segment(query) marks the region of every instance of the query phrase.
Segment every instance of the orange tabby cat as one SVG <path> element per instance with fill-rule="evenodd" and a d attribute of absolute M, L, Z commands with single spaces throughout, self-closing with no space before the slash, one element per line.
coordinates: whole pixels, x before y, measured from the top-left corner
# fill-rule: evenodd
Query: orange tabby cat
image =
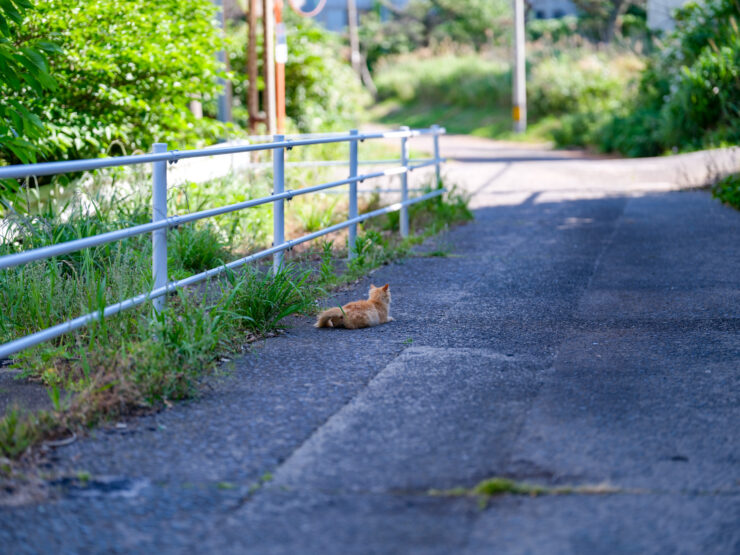
<path fill-rule="evenodd" d="M 388 283 L 382 287 L 370 286 L 369 299 L 351 302 L 341 308 L 337 307 L 326 310 L 319 314 L 315 327 L 343 327 L 349 329 L 363 328 L 377 325 L 395 320 L 389 315 L 390 309 L 391 296 Z"/>

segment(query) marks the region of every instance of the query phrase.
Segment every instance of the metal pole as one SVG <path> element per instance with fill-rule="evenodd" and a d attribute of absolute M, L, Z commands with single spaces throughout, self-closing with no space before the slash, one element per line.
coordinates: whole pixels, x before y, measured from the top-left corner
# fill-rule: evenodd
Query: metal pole
<path fill-rule="evenodd" d="M 257 12 L 258 0 L 249 0 L 248 24 L 247 63 L 248 82 L 247 97 L 247 103 L 249 115 L 249 130 L 251 134 L 256 134 L 259 110 L 258 87 L 257 39 Z"/>
<path fill-rule="evenodd" d="M 358 15 L 355 0 L 347 0 L 347 7 L 348 27 L 350 43 L 350 51 L 351 65 L 358 77 L 361 77 L 361 64 L 362 62 L 359 45 L 358 24 Z"/>
<path fill-rule="evenodd" d="M 274 134 L 276 131 L 276 99 L 275 76 L 275 65 L 274 56 L 275 52 L 274 29 L 274 0 L 263 0 L 263 18 L 264 40 L 264 75 L 265 81 L 264 100 L 264 105 L 267 121 L 267 134 Z"/>
<path fill-rule="evenodd" d="M 156 222 L 167 218 L 167 161 L 153 162 L 153 187 L 152 196 L 153 206 L 152 221 Z M 167 255 L 167 229 L 160 229 L 152 232 L 153 255 L 152 269 L 153 273 L 153 290 L 166 285 L 168 280 Z M 158 313 L 165 307 L 166 297 L 160 297 L 153 300 L 154 310 Z M 153 148 L 154 153 L 167 152 L 167 143 L 154 143 Z"/>
<path fill-rule="evenodd" d="M 440 160 L 439 137 L 440 129 L 439 125 L 435 124 L 431 126 L 433 133 L 434 156 L 435 164 L 436 181 L 435 186 L 437 187 L 441 187 L 441 171 Z"/>
<path fill-rule="evenodd" d="M 514 70 L 512 71 L 513 81 L 513 108 L 512 112 L 515 132 L 522 133 L 526 131 L 527 119 L 526 92 L 525 49 L 524 4 L 524 0 L 513 0 L 514 18 L 515 29 L 514 36 Z"/>
<path fill-rule="evenodd" d="M 358 140 L 350 140 L 349 146 L 350 150 L 349 167 L 349 177 L 352 178 L 358 176 Z M 358 216 L 357 193 L 357 182 L 352 182 L 349 187 L 349 218 L 350 220 Z M 356 254 L 354 250 L 357 234 L 357 224 L 353 224 L 348 229 L 348 257 L 350 260 L 354 258 Z M 354 136 L 358 135 L 358 130 L 352 129 L 349 134 Z"/>
<path fill-rule="evenodd" d="M 284 193 L 285 178 L 284 169 L 285 171 L 284 148 L 273 149 L 273 194 Z M 284 199 L 280 199 L 273 202 L 273 246 L 279 245 L 285 242 L 284 233 Z M 273 256 L 273 273 L 277 273 L 283 262 L 283 251 L 278 251 Z M 274 141 L 284 141 L 284 135 L 275 135 Z"/>
<path fill-rule="evenodd" d="M 220 88 L 217 107 L 217 119 L 222 122 L 227 122 L 231 121 L 231 108 L 230 104 L 231 94 L 231 83 L 222 77 L 216 78 Z M 223 0 L 216 0 L 215 3 L 218 9 L 218 21 L 220 32 L 220 39 L 223 40 L 224 36 L 224 23 Z M 228 63 L 223 46 L 217 53 L 217 60 L 222 64 L 224 69 L 228 71 Z"/>
<path fill-rule="evenodd" d="M 407 237 L 409 234 L 409 222 L 408 207 L 404 204 L 401 209 L 400 214 L 400 233 L 402 237 Z M 407 137 L 403 137 L 401 140 L 401 163 L 404 168 L 408 167 Z M 408 199 L 408 172 L 404 172 L 401 176 L 402 202 L 405 203 Z M 402 126 L 401 131 L 408 131 L 410 127 Z"/>

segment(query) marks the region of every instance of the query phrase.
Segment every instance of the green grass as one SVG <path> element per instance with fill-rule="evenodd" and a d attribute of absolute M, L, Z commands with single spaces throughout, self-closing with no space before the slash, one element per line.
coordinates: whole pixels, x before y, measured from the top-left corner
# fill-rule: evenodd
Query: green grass
<path fill-rule="evenodd" d="M 584 46 L 576 49 L 571 47 L 533 48 L 528 54 L 528 124 L 526 133 L 518 134 L 512 131 L 511 77 L 508 61 L 481 54 L 444 54 L 430 58 L 426 53 L 408 54 L 390 60 L 376 70 L 375 80 L 381 101 L 370 112 L 376 120 L 389 125 L 404 124 L 416 127 L 426 127 L 433 123 L 441 124 L 450 132 L 514 141 L 554 141 L 561 146 L 576 144 L 596 144 L 595 128 L 603 123 L 604 116 L 617 110 L 635 91 L 633 84 L 643 66 L 643 61 L 633 53 L 617 49 L 604 51 Z"/>
<path fill-rule="evenodd" d="M 289 264 L 282 267 L 274 274 L 266 273 L 249 266 L 240 277 L 229 273 L 230 288 L 225 303 L 229 307 L 240 327 L 262 334 L 276 330 L 284 318 L 294 314 L 311 312 L 315 298 L 322 292 L 319 285 L 311 286 L 309 270 L 299 270 L 294 266 Z"/>
<path fill-rule="evenodd" d="M 505 495 L 512 495 L 536 497 L 546 495 L 570 495 L 574 494 L 587 495 L 602 495 L 618 493 L 627 491 L 605 483 L 593 485 L 589 484 L 577 486 L 548 486 L 518 481 L 504 477 L 497 476 L 483 480 L 471 488 L 458 487 L 446 490 L 430 490 L 429 494 L 433 496 L 454 497 L 472 497 L 477 499 L 480 507 L 485 508 L 492 498 Z M 632 489 L 631 493 L 638 493 Z"/>
<path fill-rule="evenodd" d="M 396 100 L 387 100 L 374 107 L 372 114 L 376 121 L 392 126 L 407 125 L 414 127 L 428 127 L 434 124 L 440 124 L 449 134 L 464 134 L 501 140 L 525 142 L 539 142 L 552 140 L 552 130 L 557 124 L 556 118 L 542 118 L 529 124 L 525 133 L 514 133 L 510 106 L 495 105 L 484 107 L 413 103 L 404 104 Z"/>

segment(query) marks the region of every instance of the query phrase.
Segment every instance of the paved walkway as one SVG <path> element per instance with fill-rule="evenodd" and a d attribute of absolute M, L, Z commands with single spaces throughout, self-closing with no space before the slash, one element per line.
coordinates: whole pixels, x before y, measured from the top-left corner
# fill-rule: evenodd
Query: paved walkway
<path fill-rule="evenodd" d="M 686 172 L 674 171 L 676 159 L 641 161 L 539 159 L 512 145 L 508 161 L 495 161 L 501 144 L 449 138 L 449 146 L 480 160 L 449 165 L 449 177 L 475 192 L 476 222 L 456 229 L 421 249 L 450 248 L 447 258 L 419 257 L 385 267 L 331 302 L 346 302 L 363 294 L 370 282 L 392 284 L 394 323 L 365 330 L 314 330 L 308 318 L 295 319 L 288 334 L 259 344 L 199 399 L 59 449 L 51 473 L 58 477 L 59 499 L 0 511 L 0 543 L 3 552 L 280 553 L 738 553 L 740 547 L 740 213 L 723 206 L 702 191 L 677 191 Z M 546 485 L 610 485 L 619 492 L 599 495 L 500 496 L 482 510 L 474 499 L 433 497 L 428 490 L 472 485 L 494 475 Z"/>

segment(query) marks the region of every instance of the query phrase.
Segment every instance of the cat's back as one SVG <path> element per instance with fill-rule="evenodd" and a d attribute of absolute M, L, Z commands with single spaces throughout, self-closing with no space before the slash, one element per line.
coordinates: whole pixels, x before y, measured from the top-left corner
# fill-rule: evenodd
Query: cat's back
<path fill-rule="evenodd" d="M 380 315 L 374 304 L 365 300 L 350 302 L 343 307 L 344 313 L 344 327 L 351 329 L 363 328 L 378 325 L 380 322 Z"/>
<path fill-rule="evenodd" d="M 361 312 L 371 310 L 375 311 L 376 309 L 373 303 L 369 301 L 365 300 L 361 300 L 348 303 L 342 307 L 345 312 L 352 311 L 356 311 Z"/>

